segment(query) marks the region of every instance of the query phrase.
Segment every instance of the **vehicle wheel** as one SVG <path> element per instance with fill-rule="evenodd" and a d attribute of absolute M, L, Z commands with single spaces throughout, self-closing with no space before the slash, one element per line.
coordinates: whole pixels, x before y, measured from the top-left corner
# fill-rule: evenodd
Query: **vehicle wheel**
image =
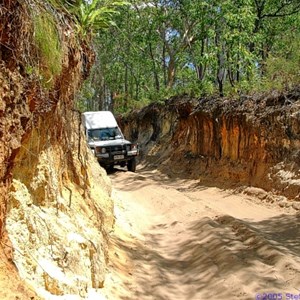
<path fill-rule="evenodd" d="M 106 172 L 111 173 L 112 173 L 114 169 L 114 165 L 113 164 L 102 166 L 105 168 Z"/>
<path fill-rule="evenodd" d="M 132 159 L 128 161 L 127 166 L 128 171 L 135 172 L 136 170 L 136 159 L 135 157 L 133 158 Z"/>

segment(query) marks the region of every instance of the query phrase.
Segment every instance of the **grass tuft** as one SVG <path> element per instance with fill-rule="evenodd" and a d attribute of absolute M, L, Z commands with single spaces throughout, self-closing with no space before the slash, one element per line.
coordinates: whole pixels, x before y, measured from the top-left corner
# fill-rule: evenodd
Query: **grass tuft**
<path fill-rule="evenodd" d="M 39 74 L 44 85 L 49 88 L 53 85 L 53 78 L 61 73 L 62 69 L 62 58 L 63 56 L 61 44 L 58 31 L 53 16 L 46 12 L 40 12 L 39 15 L 34 16 L 34 39 L 37 49 L 39 60 Z"/>

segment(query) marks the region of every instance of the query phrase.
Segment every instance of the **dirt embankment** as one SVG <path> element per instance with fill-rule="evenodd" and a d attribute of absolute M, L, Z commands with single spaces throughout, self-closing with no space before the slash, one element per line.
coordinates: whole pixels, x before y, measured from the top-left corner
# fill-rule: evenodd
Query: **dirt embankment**
<path fill-rule="evenodd" d="M 300 175 L 299 171 L 300 159 L 299 147 L 300 143 L 300 92 L 299 88 L 289 92 L 249 97 L 242 97 L 238 99 L 220 99 L 210 98 L 192 99 L 186 96 L 173 98 L 162 104 L 153 104 L 139 111 L 135 111 L 127 117 L 120 120 L 126 136 L 140 143 L 142 155 L 149 162 L 166 172 L 180 177 L 195 178 L 218 185 L 227 186 L 249 186 L 261 188 L 278 196 L 282 195 L 295 201 L 295 207 L 300 210 L 300 206 L 296 202 L 300 200 Z M 286 202 L 281 205 L 291 205 Z"/>
<path fill-rule="evenodd" d="M 73 100 L 76 91 L 89 71 L 93 56 L 83 41 L 78 39 L 72 19 L 64 12 L 51 6 L 48 1 L 37 1 L 33 0 L 19 1 L 3 0 L 0 5 L 0 156 L 1 171 L 0 180 L 0 299 L 32 299 L 37 297 L 32 289 L 48 299 L 53 295 L 75 294 L 79 297 L 85 297 L 92 288 L 97 288 L 103 285 L 107 254 L 107 233 L 111 228 L 113 221 L 109 181 L 90 155 L 86 148 L 84 139 L 78 127 L 79 114 L 73 110 Z M 19 279 L 20 274 L 27 284 Z"/>

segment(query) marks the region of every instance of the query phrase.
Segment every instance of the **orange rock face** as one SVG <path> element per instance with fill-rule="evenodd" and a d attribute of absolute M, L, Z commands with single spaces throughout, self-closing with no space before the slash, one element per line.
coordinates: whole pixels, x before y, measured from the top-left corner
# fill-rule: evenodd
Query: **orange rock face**
<path fill-rule="evenodd" d="M 110 197 L 110 184 L 104 171 L 100 169 L 87 149 L 83 135 L 79 127 L 80 114 L 73 110 L 74 93 L 88 73 L 93 56 L 89 49 L 78 41 L 70 18 L 66 15 L 57 18 L 58 12 L 52 16 L 48 5 L 43 6 L 43 2 L 27 1 L 4 1 L 0 10 L 1 23 L 0 30 L 0 182 L 0 299 L 39 299 L 33 290 L 43 297 L 68 293 L 85 295 L 89 289 L 99 287 L 103 285 L 107 255 L 107 232 L 111 229 L 113 221 L 112 204 Z M 60 60 L 56 62 L 60 67 L 60 71 L 46 78 L 51 72 L 50 66 L 45 64 L 45 58 L 34 38 L 37 30 L 42 30 L 34 25 L 34 17 L 44 15 L 56 21 L 57 36 L 60 46 Z"/>
<path fill-rule="evenodd" d="M 300 156 L 299 148 L 300 128 L 300 91 L 296 89 L 292 91 L 244 99 L 191 99 L 187 96 L 174 98 L 167 101 L 165 105 L 155 104 L 134 113 L 127 118 L 119 121 L 123 124 L 123 130 L 128 137 L 136 140 L 140 143 L 142 156 L 149 162 L 168 172 L 180 173 L 184 176 L 229 186 L 255 186 L 295 200 L 299 200 L 300 186 L 300 176 L 299 172 Z"/>

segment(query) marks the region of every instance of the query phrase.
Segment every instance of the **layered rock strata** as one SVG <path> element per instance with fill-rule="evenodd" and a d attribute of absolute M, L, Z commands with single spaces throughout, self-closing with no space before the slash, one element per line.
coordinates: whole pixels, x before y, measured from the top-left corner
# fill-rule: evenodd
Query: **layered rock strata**
<path fill-rule="evenodd" d="M 74 108 L 74 98 L 77 90 L 88 73 L 93 59 L 93 54 L 82 40 L 78 39 L 72 19 L 66 12 L 50 5 L 48 1 L 17 1 L 3 0 L 0 5 L 0 161 L 1 168 L 0 180 L 0 299 L 37 299 L 36 291 L 43 298 L 59 295 L 71 294 L 84 298 L 91 289 L 103 287 L 107 257 L 107 235 L 113 224 L 112 202 L 110 196 L 110 184 L 109 180 L 87 149 L 80 127 L 80 115 Z"/>
<path fill-rule="evenodd" d="M 192 99 L 187 96 L 173 98 L 162 104 L 153 104 L 139 111 L 132 112 L 127 118 L 120 119 L 126 136 L 140 142 L 142 154 L 147 161 L 153 163 L 170 174 L 195 178 L 224 186 L 251 186 L 261 188 L 297 201 L 300 195 L 300 174 L 299 170 L 300 160 L 300 92 L 298 88 L 287 92 L 268 94 L 237 99 L 226 99 L 210 98 Z"/>

